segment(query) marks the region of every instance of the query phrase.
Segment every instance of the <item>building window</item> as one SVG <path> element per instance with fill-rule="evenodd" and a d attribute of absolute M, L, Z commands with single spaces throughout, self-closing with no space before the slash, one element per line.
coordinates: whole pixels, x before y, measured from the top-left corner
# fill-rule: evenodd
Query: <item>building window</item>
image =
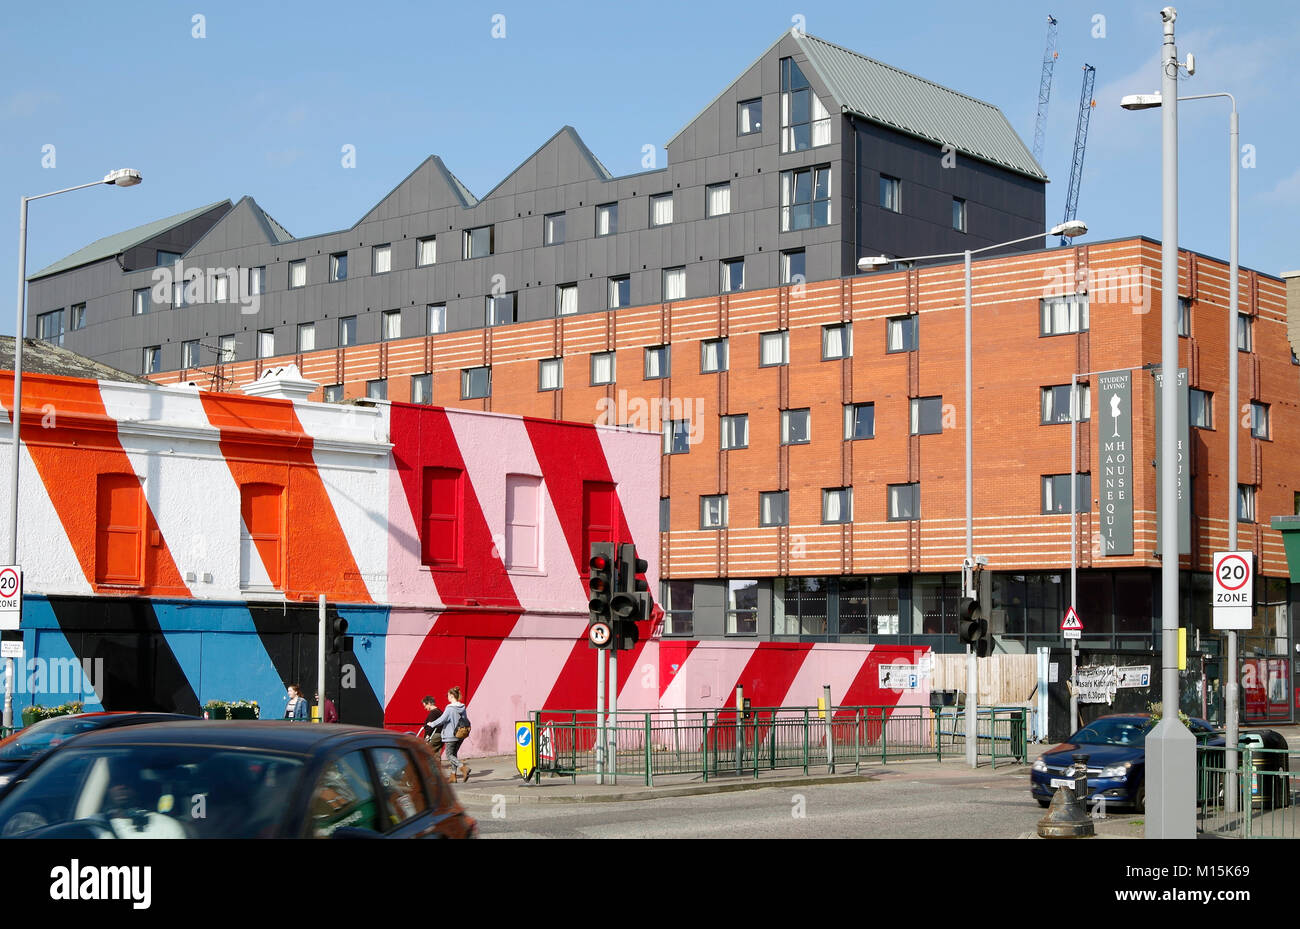
<path fill-rule="evenodd" d="M 760 333 L 760 366 L 762 367 L 788 364 L 789 352 L 788 329 L 776 332 Z"/>
<path fill-rule="evenodd" d="M 595 226 L 595 236 L 600 237 L 616 234 L 618 230 L 618 203 L 610 203 L 596 206 L 595 215 L 596 219 Z"/>
<path fill-rule="evenodd" d="M 218 357 L 220 362 L 225 363 L 231 363 L 235 361 L 237 356 L 237 337 L 233 334 L 226 334 L 219 337 L 219 348 Z"/>
<path fill-rule="evenodd" d="M 143 348 L 142 373 L 147 375 L 161 372 L 161 350 L 160 346 L 150 346 Z"/>
<path fill-rule="evenodd" d="M 330 255 L 330 281 L 342 281 L 347 279 L 347 262 L 348 256 L 347 251 Z"/>
<path fill-rule="evenodd" d="M 887 485 L 888 503 L 887 520 L 894 521 L 918 520 L 920 507 L 919 488 L 919 483 L 908 483 L 908 484 Z"/>
<path fill-rule="evenodd" d="M 275 356 L 275 350 L 274 329 L 268 330 L 259 330 L 258 335 L 258 357 L 263 359 Z"/>
<path fill-rule="evenodd" d="M 826 326 L 822 327 L 822 360 L 834 360 L 852 357 L 852 330 L 850 322 Z"/>
<path fill-rule="evenodd" d="M 70 327 L 73 331 L 84 329 L 86 324 L 86 303 L 72 304 L 70 311 L 71 316 Z"/>
<path fill-rule="evenodd" d="M 143 497 L 139 479 L 133 474 L 99 474 L 97 480 L 96 545 L 95 578 L 97 583 L 115 585 L 138 585 L 142 583 L 143 519 Z"/>
<path fill-rule="evenodd" d="M 561 389 L 563 385 L 563 358 L 552 358 L 539 360 L 539 391 L 548 391 Z"/>
<path fill-rule="evenodd" d="M 1042 514 L 1070 513 L 1070 486 L 1068 473 L 1063 475 L 1045 475 L 1042 479 Z M 1090 474 L 1081 473 L 1076 475 L 1076 512 L 1087 512 L 1091 511 Z"/>
<path fill-rule="evenodd" d="M 1069 423 L 1072 419 L 1071 414 L 1070 394 L 1071 384 L 1048 386 L 1041 388 L 1041 424 Z M 1086 384 L 1077 384 L 1075 388 L 1074 421 L 1088 421 L 1090 417 L 1090 387 Z"/>
<path fill-rule="evenodd" d="M 229 301 L 229 279 L 227 275 L 222 274 L 212 276 L 211 281 L 211 302 L 222 303 Z"/>
<path fill-rule="evenodd" d="M 435 264 L 437 260 L 437 255 L 436 236 L 421 238 L 417 240 L 417 266 L 423 267 Z"/>
<path fill-rule="evenodd" d="M 803 577 L 777 578 L 773 580 L 774 608 L 774 634 L 807 637 L 826 637 L 828 630 L 828 618 L 832 613 L 830 592 L 833 581 L 830 577 L 804 576 Z"/>
<path fill-rule="evenodd" d="M 463 238 L 462 259 L 470 259 L 484 257 L 494 253 L 494 225 L 463 230 Z"/>
<path fill-rule="evenodd" d="M 757 621 L 759 586 L 757 580 L 748 580 L 730 579 L 728 583 L 728 603 L 726 635 L 752 635 L 757 633 Z"/>
<path fill-rule="evenodd" d="M 1178 301 L 1178 335 L 1181 337 L 1190 337 L 1190 314 L 1191 310 L 1189 298 L 1179 296 Z"/>
<path fill-rule="evenodd" d="M 1189 390 L 1189 425 L 1194 428 L 1213 429 L 1212 402 L 1212 393 L 1194 388 Z"/>
<path fill-rule="evenodd" d="M 411 376 L 411 402 L 415 404 L 432 404 L 433 400 L 432 387 L 432 376 L 428 373 Z"/>
<path fill-rule="evenodd" d="M 852 488 L 833 488 L 823 489 L 822 524 L 838 524 L 852 522 Z"/>
<path fill-rule="evenodd" d="M 391 244 L 383 244 L 372 247 L 372 274 L 379 274 L 387 273 L 391 271 Z"/>
<path fill-rule="evenodd" d="M 341 317 L 338 322 L 338 344 L 341 348 L 355 345 L 357 341 L 357 316 Z"/>
<path fill-rule="evenodd" d="M 194 368 L 200 366 L 200 342 L 197 340 L 189 340 L 182 343 L 182 369 Z"/>
<path fill-rule="evenodd" d="M 504 563 L 507 571 L 525 571 L 538 572 L 542 569 L 541 508 L 542 494 L 540 477 L 528 475 L 508 474 L 506 478 L 505 544 Z"/>
<path fill-rule="evenodd" d="M 422 564 L 439 568 L 457 568 L 461 567 L 463 494 L 463 473 L 459 468 L 425 467 L 423 471 L 422 491 L 421 534 Z"/>
<path fill-rule="evenodd" d="M 701 530 L 707 530 L 727 528 L 727 495 L 709 495 L 701 497 Z"/>
<path fill-rule="evenodd" d="M 1252 332 L 1253 328 L 1253 318 L 1249 315 L 1238 313 L 1237 339 L 1239 351 L 1247 352 L 1251 352 L 1253 348 Z"/>
<path fill-rule="evenodd" d="M 659 532 L 669 532 L 671 527 L 670 516 L 670 498 L 661 496 L 659 508 Z"/>
<path fill-rule="evenodd" d="M 737 135 L 741 136 L 760 132 L 762 127 L 762 99 L 758 98 L 739 102 L 737 106 L 738 112 Z"/>
<path fill-rule="evenodd" d="M 427 331 L 429 335 L 445 333 L 447 329 L 446 305 L 442 303 L 430 304 L 426 306 L 427 316 Z"/>
<path fill-rule="evenodd" d="M 366 395 L 367 399 L 374 400 L 388 400 L 387 379 L 367 380 Z"/>
<path fill-rule="evenodd" d="M 928 397 L 924 398 L 912 398 L 910 402 L 910 430 L 912 435 L 938 434 L 942 432 L 942 397 Z"/>
<path fill-rule="evenodd" d="M 630 305 L 630 276 L 608 278 L 608 308 L 613 309 L 626 307 Z"/>
<path fill-rule="evenodd" d="M 323 395 L 323 401 L 329 403 L 341 403 L 344 399 L 344 389 L 342 384 L 324 386 Z"/>
<path fill-rule="evenodd" d="M 887 352 L 905 352 L 918 350 L 919 334 L 918 317 L 914 314 L 907 316 L 891 318 L 887 320 Z"/>
<path fill-rule="evenodd" d="M 789 525 L 788 504 L 788 491 L 760 492 L 759 523 L 760 527 L 774 527 L 785 526 Z"/>
<path fill-rule="evenodd" d="M 664 635 L 693 635 L 693 598 L 695 582 L 691 580 L 675 580 L 661 582 L 661 604 L 665 612 L 664 623 Z"/>
<path fill-rule="evenodd" d="M 315 323 L 303 323 L 298 325 L 297 330 L 297 352 L 302 353 L 316 350 L 316 338 Z"/>
<path fill-rule="evenodd" d="M 561 244 L 565 241 L 566 215 L 564 212 L 545 215 L 544 220 L 544 245 L 549 246 Z"/>
<path fill-rule="evenodd" d="M 748 414 L 722 415 L 720 425 L 720 443 L 723 450 L 739 449 L 748 447 Z"/>
<path fill-rule="evenodd" d="M 713 217 L 731 213 L 730 204 L 730 182 L 706 186 L 706 217 Z"/>
<path fill-rule="evenodd" d="M 151 288 L 141 288 L 133 291 L 132 315 L 144 315 L 149 311 Z"/>
<path fill-rule="evenodd" d="M 190 296 L 190 286 L 194 283 L 181 280 L 173 282 L 172 293 L 172 307 L 179 308 L 190 305 L 189 294 Z"/>
<path fill-rule="evenodd" d="M 1250 405 L 1251 411 L 1251 435 L 1256 438 L 1265 439 L 1270 439 L 1269 424 L 1269 405 L 1253 401 Z"/>
<path fill-rule="evenodd" d="M 674 218 L 673 199 L 673 194 L 669 192 L 650 196 L 650 223 L 652 227 L 671 224 Z"/>
<path fill-rule="evenodd" d="M 174 264 L 180 260 L 182 254 L 174 252 L 162 250 L 156 250 L 156 265 L 161 266 Z"/>
<path fill-rule="evenodd" d="M 952 203 L 952 216 L 953 230 L 967 233 L 967 203 L 965 199 L 957 198 L 954 197 Z"/>
<path fill-rule="evenodd" d="M 37 338 L 55 345 L 62 346 L 64 334 L 63 309 L 52 311 L 37 316 Z"/>
<path fill-rule="evenodd" d="M 806 257 L 803 249 L 781 252 L 781 284 L 786 285 L 800 285 L 806 282 Z"/>
<path fill-rule="evenodd" d="M 1087 331 L 1089 327 L 1089 299 L 1087 294 L 1079 294 L 1057 297 L 1045 298 L 1040 301 L 1041 311 L 1041 335 L 1047 336 Z"/>
<path fill-rule="evenodd" d="M 667 455 L 688 453 L 690 449 L 690 420 L 665 420 L 664 425 L 664 447 L 663 454 Z"/>
<path fill-rule="evenodd" d="M 831 170 L 829 165 L 781 172 L 781 233 L 829 225 L 831 221 Z"/>
<path fill-rule="evenodd" d="M 491 392 L 491 367 L 483 366 L 467 369 L 462 369 L 462 399 L 481 399 L 489 397 Z"/>
<path fill-rule="evenodd" d="M 845 441 L 874 438 L 874 403 L 868 403 L 845 404 Z"/>
<path fill-rule="evenodd" d="M 517 322 L 517 292 L 509 292 L 501 295 L 489 295 L 486 299 L 486 314 L 488 327 L 511 324 Z"/>
<path fill-rule="evenodd" d="M 667 345 L 646 348 L 644 358 L 644 380 L 668 378 L 670 375 L 670 349 Z"/>
<path fill-rule="evenodd" d="M 556 316 L 572 315 L 577 313 L 578 307 L 578 292 L 576 283 L 556 285 L 555 306 Z"/>
<path fill-rule="evenodd" d="M 781 410 L 781 441 L 782 445 L 806 444 L 810 442 L 810 409 Z"/>
<path fill-rule="evenodd" d="M 705 340 L 701 342 L 701 373 L 717 373 L 728 370 L 728 340 L 724 338 Z"/>
<path fill-rule="evenodd" d="M 686 275 L 684 267 L 664 269 L 663 276 L 663 302 L 681 300 L 686 298 Z"/>
<path fill-rule="evenodd" d="M 240 486 L 241 505 L 240 560 L 240 588 L 246 590 L 274 590 L 281 586 L 283 559 L 283 487 L 274 484 L 254 483 Z"/>
<path fill-rule="evenodd" d="M 1256 486 L 1239 484 L 1237 496 L 1238 504 L 1238 521 L 1255 523 L 1255 502 Z"/>
<path fill-rule="evenodd" d="M 265 266 L 248 268 L 248 295 L 260 295 L 265 293 Z"/>
<path fill-rule="evenodd" d="M 300 260 L 290 261 L 288 265 L 288 272 L 289 288 L 294 289 L 304 287 L 307 281 L 307 270 L 305 258 Z"/>
<path fill-rule="evenodd" d="M 882 174 L 879 180 L 879 204 L 881 208 L 897 213 L 901 213 L 901 181 L 897 178 Z"/>
<path fill-rule="evenodd" d="M 615 382 L 615 352 L 602 352 L 591 354 L 590 382 L 591 386 L 610 384 Z"/>
<path fill-rule="evenodd" d="M 782 152 L 798 151 L 831 143 L 831 120 L 828 112 L 793 59 L 784 57 L 781 61 L 781 102 Z"/>

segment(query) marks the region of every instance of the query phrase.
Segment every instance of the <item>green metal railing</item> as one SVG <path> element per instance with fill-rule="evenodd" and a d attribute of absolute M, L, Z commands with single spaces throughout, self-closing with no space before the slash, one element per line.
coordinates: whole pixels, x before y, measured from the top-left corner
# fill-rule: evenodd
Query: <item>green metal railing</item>
<path fill-rule="evenodd" d="M 989 757 L 995 769 L 1000 761 L 1027 762 L 1027 711 L 1022 707 L 978 708 L 976 723 L 977 755 Z M 945 707 L 938 711 L 938 737 L 941 744 L 946 740 L 951 751 L 965 754 L 966 718 L 965 709 L 958 707 Z"/>
<path fill-rule="evenodd" d="M 1225 800 L 1230 781 L 1227 768 L 1227 759 L 1224 747 L 1197 745 L 1197 832 L 1210 835 L 1240 838 L 1300 838 L 1300 809 L 1297 805 L 1297 792 L 1300 788 L 1300 774 L 1295 770 L 1300 760 L 1300 752 L 1283 749 L 1269 749 L 1242 745 L 1238 751 L 1236 811 L 1229 812 Z"/>

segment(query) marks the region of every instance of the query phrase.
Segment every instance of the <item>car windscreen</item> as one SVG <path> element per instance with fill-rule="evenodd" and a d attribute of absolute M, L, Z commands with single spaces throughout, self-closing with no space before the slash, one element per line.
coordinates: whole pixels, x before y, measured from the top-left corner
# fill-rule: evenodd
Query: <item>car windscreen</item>
<path fill-rule="evenodd" d="M 70 746 L 44 763 L 0 803 L 0 837 L 18 837 L 60 824 L 80 823 L 104 837 L 135 838 L 256 838 L 276 836 L 303 768 L 303 759 L 271 753 L 209 746 L 144 745 L 86 748 Z"/>
<path fill-rule="evenodd" d="M 1103 718 L 1095 721 L 1070 737 L 1069 741 L 1076 744 L 1115 745 L 1143 745 L 1146 734 L 1152 726 L 1150 719 Z"/>
<path fill-rule="evenodd" d="M 90 717 L 59 717 L 38 722 L 19 733 L 15 739 L 0 749 L 0 761 L 24 761 L 35 757 L 80 733 L 98 728 L 103 725 L 102 718 Z"/>

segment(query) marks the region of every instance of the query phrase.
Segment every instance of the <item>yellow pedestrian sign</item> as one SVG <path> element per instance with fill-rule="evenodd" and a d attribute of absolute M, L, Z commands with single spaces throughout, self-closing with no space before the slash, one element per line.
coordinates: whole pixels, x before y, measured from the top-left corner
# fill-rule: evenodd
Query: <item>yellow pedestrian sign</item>
<path fill-rule="evenodd" d="M 517 721 L 515 725 L 516 759 L 516 767 L 521 776 L 527 781 L 537 767 L 534 725 L 531 721 Z"/>

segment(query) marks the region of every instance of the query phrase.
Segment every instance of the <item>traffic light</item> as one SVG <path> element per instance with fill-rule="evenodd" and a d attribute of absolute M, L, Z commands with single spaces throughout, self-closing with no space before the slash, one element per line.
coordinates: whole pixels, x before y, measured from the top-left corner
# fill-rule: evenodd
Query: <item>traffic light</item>
<path fill-rule="evenodd" d="M 978 658 L 988 657 L 992 653 L 993 641 L 988 629 L 988 622 L 982 616 L 978 600 L 970 597 L 959 600 L 957 617 L 960 642 L 971 645 Z"/>
<path fill-rule="evenodd" d="M 637 557 L 635 544 L 625 543 L 619 547 L 617 569 L 618 591 L 611 600 L 611 612 L 615 622 L 614 635 L 616 648 L 627 649 L 634 647 L 639 640 L 639 632 L 635 623 L 649 617 L 650 601 L 647 582 L 641 577 L 648 569 L 648 562 Z"/>
<path fill-rule="evenodd" d="M 615 616 L 611 611 L 611 599 L 614 595 L 615 580 L 617 569 L 614 543 L 600 542 L 591 544 L 590 571 L 588 584 L 589 590 L 589 626 L 593 627 L 589 633 L 590 640 L 595 647 L 602 648 L 609 647 L 613 634 Z M 603 630 L 594 629 L 598 625 L 602 626 Z"/>
<path fill-rule="evenodd" d="M 337 654 L 349 652 L 353 650 L 353 638 L 347 635 L 348 625 L 347 620 L 340 617 L 334 617 L 329 622 L 328 628 L 329 638 L 329 652 Z"/>

